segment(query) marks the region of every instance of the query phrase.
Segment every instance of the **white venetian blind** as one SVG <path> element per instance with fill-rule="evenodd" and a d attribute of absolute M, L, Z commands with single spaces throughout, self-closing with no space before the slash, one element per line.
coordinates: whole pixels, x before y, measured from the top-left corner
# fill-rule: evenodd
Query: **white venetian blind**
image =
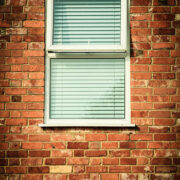
<path fill-rule="evenodd" d="M 125 115 L 125 59 L 51 59 L 50 86 L 50 118 L 55 119 L 118 119 L 123 119 Z"/>
<path fill-rule="evenodd" d="M 85 45 L 89 44 L 96 45 L 119 45 L 121 36 L 120 29 L 121 19 L 120 15 L 121 5 L 121 0 L 54 0 L 54 13 L 53 18 L 54 16 L 53 37 L 53 44 L 56 45 L 62 44 L 65 45 Z"/>

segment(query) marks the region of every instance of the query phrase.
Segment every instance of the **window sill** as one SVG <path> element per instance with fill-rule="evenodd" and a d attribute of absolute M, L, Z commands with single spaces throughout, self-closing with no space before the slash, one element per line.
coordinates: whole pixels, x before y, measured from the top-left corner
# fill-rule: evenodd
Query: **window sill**
<path fill-rule="evenodd" d="M 133 127 L 137 126 L 135 124 L 121 123 L 97 123 L 99 122 L 95 123 L 77 123 L 79 122 L 73 123 L 69 123 L 63 122 L 65 123 L 51 123 L 43 124 L 39 124 L 40 127 Z"/>

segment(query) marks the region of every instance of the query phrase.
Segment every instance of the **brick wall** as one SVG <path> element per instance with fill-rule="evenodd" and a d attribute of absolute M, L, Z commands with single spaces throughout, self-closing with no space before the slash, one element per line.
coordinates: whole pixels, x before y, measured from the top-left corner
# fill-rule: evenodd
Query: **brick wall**
<path fill-rule="evenodd" d="M 180 140 L 180 118 L 180 88 L 180 44 L 180 4 L 180 0 L 131 0 L 131 61 L 132 123 L 136 124 L 137 128 L 47 128 L 43 129 L 37 126 L 39 123 L 43 123 L 44 89 L 44 21 L 45 15 L 44 0 L 0 0 L 0 14 L 0 87 L 0 180 L 7 180 L 100 180 L 146 180 L 150 179 L 155 180 L 176 180 L 180 179 Z"/>

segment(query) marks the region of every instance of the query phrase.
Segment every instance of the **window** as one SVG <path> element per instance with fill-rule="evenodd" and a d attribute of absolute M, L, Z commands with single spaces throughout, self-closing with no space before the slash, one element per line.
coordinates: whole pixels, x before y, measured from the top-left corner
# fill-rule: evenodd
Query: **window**
<path fill-rule="evenodd" d="M 39 126 L 65 126 L 110 127 L 133 126 L 130 122 L 130 66 L 128 28 L 128 0 L 47 0 L 46 53 L 46 74 L 45 123 Z"/>

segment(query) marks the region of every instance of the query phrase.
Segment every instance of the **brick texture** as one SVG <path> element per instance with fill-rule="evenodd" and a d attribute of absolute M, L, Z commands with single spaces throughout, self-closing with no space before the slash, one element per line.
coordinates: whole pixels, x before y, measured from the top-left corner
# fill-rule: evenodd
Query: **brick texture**
<path fill-rule="evenodd" d="M 145 180 L 149 179 L 156 180 L 180 180 L 180 160 L 179 156 L 180 140 L 180 53 L 180 0 L 131 0 L 130 15 L 131 39 L 131 115 L 132 117 L 131 122 L 137 124 L 136 128 L 53 128 L 41 129 L 38 124 L 43 123 L 44 111 L 44 101 L 45 37 L 45 0 L 4 0 L 0 7 L 0 180 L 16 179 L 27 180 L 109 180 Z"/>

